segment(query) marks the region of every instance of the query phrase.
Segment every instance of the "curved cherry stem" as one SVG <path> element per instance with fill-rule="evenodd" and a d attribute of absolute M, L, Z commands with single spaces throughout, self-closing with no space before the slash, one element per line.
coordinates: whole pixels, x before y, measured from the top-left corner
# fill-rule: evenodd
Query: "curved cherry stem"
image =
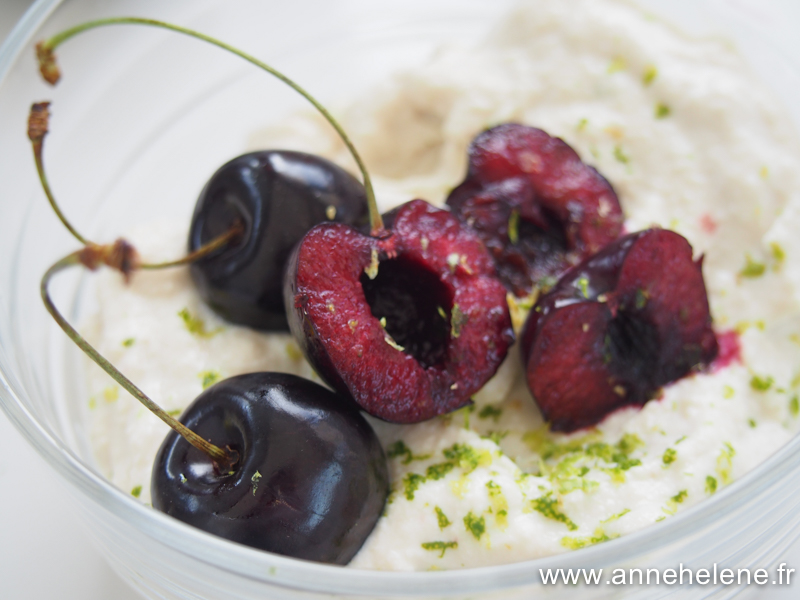
<path fill-rule="evenodd" d="M 177 260 L 158 263 L 142 263 L 138 265 L 138 269 L 149 270 L 154 270 L 186 265 L 213 253 L 238 239 L 244 232 L 244 226 L 240 221 L 236 221 L 232 227 L 227 231 L 196 250 Z"/>
<path fill-rule="evenodd" d="M 32 104 L 29 116 L 28 127 L 28 136 L 31 141 L 38 175 L 41 185 L 52 208 L 61 222 L 78 241 L 85 245 L 91 243 L 88 239 L 81 235 L 72 225 L 61 210 L 52 192 L 43 164 L 43 153 L 44 139 L 48 131 L 49 113 L 49 101 Z"/>
<path fill-rule="evenodd" d="M 227 472 L 238 460 L 238 453 L 232 450 L 226 451 L 202 438 L 166 412 L 126 377 L 81 336 L 68 322 L 61 314 L 55 306 L 49 294 L 49 284 L 53 277 L 60 272 L 70 267 L 82 264 L 81 257 L 83 251 L 78 251 L 64 257 L 52 265 L 46 272 L 42 278 L 40 286 L 41 297 L 48 311 L 62 329 L 69 337 L 77 345 L 98 365 L 126 390 L 143 404 L 147 408 L 196 448 L 210 457 L 220 471 Z"/>
<path fill-rule="evenodd" d="M 42 42 L 37 45 L 37 55 L 42 75 L 50 84 L 55 84 L 61 76 L 55 61 L 54 51 L 63 42 L 85 31 L 102 26 L 130 24 L 156 27 L 179 33 L 204 41 L 234 54 L 276 77 L 296 91 L 315 107 L 336 131 L 353 157 L 362 175 L 370 214 L 371 234 L 378 237 L 385 231 L 381 215 L 378 209 L 371 180 L 367 170 L 355 147 L 343 129 L 333 116 L 310 94 L 298 84 L 280 72 L 253 56 L 214 38 L 193 30 L 176 25 L 156 20 L 133 17 L 116 17 L 87 22 L 63 31 Z"/>
<path fill-rule="evenodd" d="M 76 239 L 86 246 L 103 247 L 84 237 L 74 228 L 60 208 L 52 192 L 43 163 L 43 152 L 44 140 L 48 132 L 49 118 L 49 101 L 32 104 L 28 124 L 28 136 L 31 142 L 40 183 L 52 208 L 61 222 Z M 152 270 L 184 265 L 191 263 L 212 253 L 237 240 L 244 232 L 244 225 L 237 221 L 230 229 L 196 250 L 177 260 L 155 263 L 136 263 L 133 268 Z"/>

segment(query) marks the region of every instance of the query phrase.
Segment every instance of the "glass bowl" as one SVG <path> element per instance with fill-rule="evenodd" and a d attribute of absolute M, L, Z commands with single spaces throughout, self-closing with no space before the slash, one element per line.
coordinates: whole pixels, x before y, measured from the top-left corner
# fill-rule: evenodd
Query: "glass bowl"
<path fill-rule="evenodd" d="M 38 296 L 38 279 L 50 263 L 76 246 L 50 212 L 40 189 L 24 130 L 31 101 L 51 99 L 58 134 L 48 139 L 47 158 L 51 182 L 68 201 L 70 218 L 92 232 L 118 232 L 159 215 L 188 219 L 196 191 L 219 164 L 240 153 L 255 123 L 267 122 L 304 105 L 302 100 L 236 58 L 167 32 L 127 27 L 101 29 L 71 42 L 59 51 L 65 82 L 56 89 L 47 88 L 36 75 L 32 42 L 90 17 L 133 15 L 177 22 L 223 39 L 271 62 L 316 93 L 323 103 L 358 94 L 393 70 L 421 62 L 443 42 L 480 37 L 513 2 L 407 0 L 402 3 L 377 3 L 364 0 L 277 2 L 204 0 L 111 2 L 39 0 L 19 24 L 0 51 L 0 279 L 0 405 L 31 444 L 68 482 L 87 524 L 115 570 L 145 596 L 157 598 L 489 598 L 572 597 L 573 587 L 542 586 L 541 571 L 550 568 L 652 568 L 771 567 L 799 534 L 800 513 L 800 439 L 795 438 L 761 466 L 706 501 L 654 527 L 594 547 L 534 561 L 449 572 L 393 573 L 348 570 L 255 551 L 201 532 L 148 508 L 107 482 L 94 465 L 77 397 L 81 390 L 77 353 L 46 313 Z M 798 65 L 800 49 L 792 31 L 800 22 L 800 6 L 790 0 L 763 2 L 711 0 L 649 0 L 640 4 L 695 34 L 723 34 L 733 40 L 773 91 L 785 100 L 795 125 L 800 121 Z M 582 597 L 655 597 L 677 593 L 689 597 L 725 597 L 740 591 L 736 586 L 614 587 L 600 585 L 581 588 Z M 92 309 L 81 275 L 62 276 L 55 288 L 55 299 L 74 323 Z"/>

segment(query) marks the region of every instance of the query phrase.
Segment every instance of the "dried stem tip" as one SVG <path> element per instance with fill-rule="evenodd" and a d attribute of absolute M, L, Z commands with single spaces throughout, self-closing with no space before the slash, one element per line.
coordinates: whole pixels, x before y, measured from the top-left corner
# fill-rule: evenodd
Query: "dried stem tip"
<path fill-rule="evenodd" d="M 28 137 L 33 142 L 41 142 L 48 131 L 49 119 L 50 115 L 49 110 L 50 102 L 34 103 L 31 107 L 28 122 Z"/>
<path fill-rule="evenodd" d="M 95 270 L 103 264 L 122 273 L 127 283 L 132 272 L 140 266 L 140 261 L 138 253 L 134 247 L 124 239 L 120 238 L 110 245 L 102 245 L 91 243 L 87 244 L 79 254 L 79 262 L 91 270 Z"/>
<path fill-rule="evenodd" d="M 60 72 L 55 59 L 55 55 L 51 47 L 43 42 L 39 42 L 36 46 L 36 53 L 41 75 L 50 85 L 54 85 L 60 80 Z"/>

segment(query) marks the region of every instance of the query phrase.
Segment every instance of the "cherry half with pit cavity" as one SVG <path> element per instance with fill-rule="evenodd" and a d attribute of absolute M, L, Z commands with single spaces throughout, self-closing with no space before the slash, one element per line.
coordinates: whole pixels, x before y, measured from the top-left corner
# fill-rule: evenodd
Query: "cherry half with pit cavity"
<path fill-rule="evenodd" d="M 692 249 L 687 240 L 675 232 L 659 229 L 650 229 L 622 237 L 566 273 L 550 292 L 540 297 L 530 314 L 522 334 L 521 347 L 528 385 L 545 419 L 554 431 L 570 432 L 596 424 L 615 409 L 630 405 L 642 405 L 656 396 L 659 388 L 709 364 L 717 356 L 718 346 L 713 330 L 706 289 L 702 274 L 702 259 L 693 260 Z"/>
<path fill-rule="evenodd" d="M 152 506 L 182 521 L 235 542 L 297 558 L 345 565 L 358 551 L 380 517 L 388 492 L 388 473 L 384 454 L 374 432 L 355 408 L 321 385 L 292 375 L 276 373 L 254 373 L 225 379 L 204 391 L 183 414 L 180 420 L 194 431 L 237 454 L 239 460 L 226 471 L 220 472 L 206 454 L 196 449 L 175 432 L 169 433 L 156 456 L 152 480 Z"/>
<path fill-rule="evenodd" d="M 293 254 L 286 272 L 285 299 L 291 330 L 313 367 L 331 387 L 350 397 L 369 414 L 398 424 L 419 422 L 464 406 L 496 371 L 514 340 L 505 289 L 495 276 L 493 262 L 479 238 L 448 212 L 416 199 L 386 214 L 386 230 L 373 232 L 372 237 L 342 224 L 319 224 L 308 233 Z"/>
<path fill-rule="evenodd" d="M 469 149 L 469 165 L 466 179 L 446 199 L 454 214 L 478 233 L 496 262 L 498 275 L 507 288 L 519 296 L 527 295 L 535 284 L 547 278 L 557 278 L 569 267 L 596 252 L 619 236 L 622 231 L 623 216 L 617 196 L 609 182 L 592 167 L 585 164 L 569 145 L 539 129 L 515 123 L 506 123 L 487 130 L 476 136 Z"/>
<path fill-rule="evenodd" d="M 300 152 L 271 150 L 249 153 L 229 161 L 213 175 L 202 191 L 195 208 L 189 235 L 189 250 L 194 251 L 240 224 L 243 230 L 237 241 L 191 264 L 191 276 L 201 296 L 212 309 L 229 322 L 265 330 L 277 331 L 288 330 L 282 292 L 283 271 L 290 252 L 308 230 L 319 222 L 332 221 L 358 226 L 366 224 L 368 211 L 364 187 L 353 176 L 328 160 Z"/>

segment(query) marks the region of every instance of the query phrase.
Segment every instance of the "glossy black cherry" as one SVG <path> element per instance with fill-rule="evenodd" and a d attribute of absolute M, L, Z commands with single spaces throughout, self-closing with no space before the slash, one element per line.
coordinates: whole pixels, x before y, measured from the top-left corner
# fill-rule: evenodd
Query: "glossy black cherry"
<path fill-rule="evenodd" d="M 249 546 L 289 556 L 328 563 L 345 564 L 357 553 L 382 512 L 388 492 L 388 474 L 383 451 L 372 429 L 357 410 L 334 393 L 310 381 L 292 375 L 277 373 L 254 373 L 226 379 L 205 390 L 184 413 L 180 420 L 201 436 L 238 452 L 239 460 L 229 472 L 219 472 L 208 457 L 171 431 L 156 456 L 152 479 L 152 506 L 200 529 Z"/>
<path fill-rule="evenodd" d="M 282 277 L 285 264 L 292 249 L 312 226 L 322 222 L 333 221 L 358 226 L 366 223 L 368 210 L 364 188 L 353 176 L 328 160 L 300 152 L 271 150 L 249 153 L 229 161 L 213 175 L 201 193 L 192 218 L 188 250 L 193 251 L 226 232 L 239 221 L 244 227 L 244 233 L 236 243 L 193 264 L 190 273 L 199 293 L 212 309 L 230 322 L 260 329 L 275 331 L 288 330 L 282 295 Z"/>

